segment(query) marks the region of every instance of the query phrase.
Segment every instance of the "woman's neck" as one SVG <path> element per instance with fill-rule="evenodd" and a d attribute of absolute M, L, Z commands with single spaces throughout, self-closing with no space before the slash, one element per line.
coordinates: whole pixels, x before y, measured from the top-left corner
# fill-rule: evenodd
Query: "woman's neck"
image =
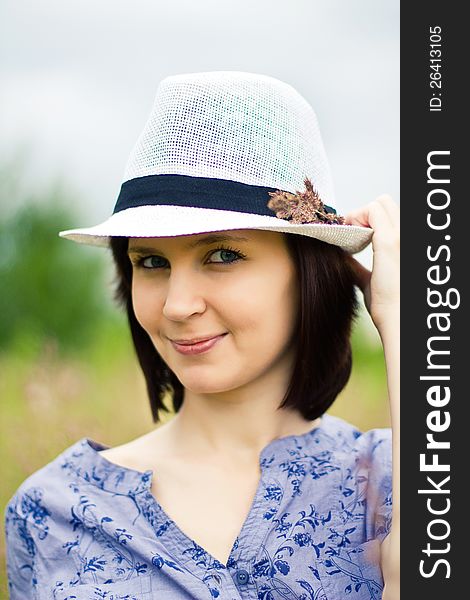
<path fill-rule="evenodd" d="M 308 421 L 296 409 L 288 408 L 277 409 L 287 388 L 286 377 L 279 377 L 279 371 L 277 376 L 271 377 L 269 381 L 264 377 L 248 385 L 221 393 L 198 394 L 186 389 L 183 404 L 179 412 L 167 425 L 168 442 L 172 445 L 174 451 L 181 455 L 218 456 L 222 459 L 236 456 L 241 460 L 245 459 L 249 461 L 258 456 L 265 446 L 275 439 L 289 435 L 299 435 L 307 432 L 319 424 L 320 420 Z"/>

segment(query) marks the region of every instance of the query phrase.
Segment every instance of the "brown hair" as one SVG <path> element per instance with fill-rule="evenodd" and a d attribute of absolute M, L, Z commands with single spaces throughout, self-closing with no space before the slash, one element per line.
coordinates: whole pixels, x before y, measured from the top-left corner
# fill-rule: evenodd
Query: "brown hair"
<path fill-rule="evenodd" d="M 290 383 L 279 408 L 286 407 L 296 408 L 306 420 L 312 420 L 322 415 L 332 404 L 349 379 L 352 363 L 350 336 L 352 323 L 357 313 L 358 305 L 354 286 L 355 280 L 353 272 L 344 250 L 311 237 L 295 234 L 285 234 L 288 249 L 296 266 L 300 292 L 297 324 L 295 328 L 296 357 Z M 184 397 L 184 387 L 157 352 L 149 336 L 137 321 L 132 304 L 132 266 L 127 253 L 128 237 L 112 237 L 110 245 L 117 272 L 116 300 L 126 310 L 136 354 L 146 381 L 152 416 L 155 423 L 159 421 L 159 411 L 169 411 L 163 400 L 168 393 L 171 397 L 174 411 L 178 411 L 182 405 Z"/>

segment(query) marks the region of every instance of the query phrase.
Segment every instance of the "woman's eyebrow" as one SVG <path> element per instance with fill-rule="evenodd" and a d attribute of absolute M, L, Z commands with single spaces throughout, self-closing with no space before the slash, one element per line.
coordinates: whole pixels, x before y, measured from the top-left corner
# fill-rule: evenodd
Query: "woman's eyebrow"
<path fill-rule="evenodd" d="M 232 235 L 210 234 L 189 243 L 185 248 L 190 249 L 203 245 L 207 245 L 212 243 L 237 241 L 238 242 L 246 242 L 251 241 L 245 237 Z M 137 245 L 139 246 L 133 246 L 128 249 L 128 254 L 135 253 L 141 253 L 145 254 L 154 252 L 158 250 L 156 247 Z"/>

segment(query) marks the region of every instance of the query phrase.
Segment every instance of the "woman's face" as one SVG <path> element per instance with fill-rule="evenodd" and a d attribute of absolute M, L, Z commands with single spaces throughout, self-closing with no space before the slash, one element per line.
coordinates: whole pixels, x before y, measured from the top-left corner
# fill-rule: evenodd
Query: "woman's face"
<path fill-rule="evenodd" d="M 298 307 L 298 289 L 295 269 L 283 233 L 255 230 L 233 230 L 174 237 L 152 238 L 130 238 L 128 252 L 133 265 L 132 294 L 136 318 L 150 337 L 157 351 L 185 388 L 197 393 L 216 393 L 236 389 L 276 370 L 289 368 L 289 373 L 283 373 L 289 378 L 293 355 L 292 338 Z M 208 343 L 196 345 L 176 345 L 174 341 L 191 341 L 210 338 L 220 336 Z"/>

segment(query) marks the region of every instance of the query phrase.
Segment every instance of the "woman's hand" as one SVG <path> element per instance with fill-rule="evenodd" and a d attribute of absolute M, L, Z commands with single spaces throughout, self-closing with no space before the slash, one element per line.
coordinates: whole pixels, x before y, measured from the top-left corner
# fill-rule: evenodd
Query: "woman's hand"
<path fill-rule="evenodd" d="M 373 266 L 371 272 L 351 256 L 349 258 L 356 274 L 357 284 L 363 292 L 366 306 L 376 327 L 380 330 L 389 316 L 394 319 L 398 319 L 399 309 L 400 285 L 399 265 L 400 257 L 400 217 L 399 206 L 387 195 L 382 195 L 369 204 L 345 216 L 346 224 L 372 227 L 374 231 L 372 239 L 373 255 Z"/>

